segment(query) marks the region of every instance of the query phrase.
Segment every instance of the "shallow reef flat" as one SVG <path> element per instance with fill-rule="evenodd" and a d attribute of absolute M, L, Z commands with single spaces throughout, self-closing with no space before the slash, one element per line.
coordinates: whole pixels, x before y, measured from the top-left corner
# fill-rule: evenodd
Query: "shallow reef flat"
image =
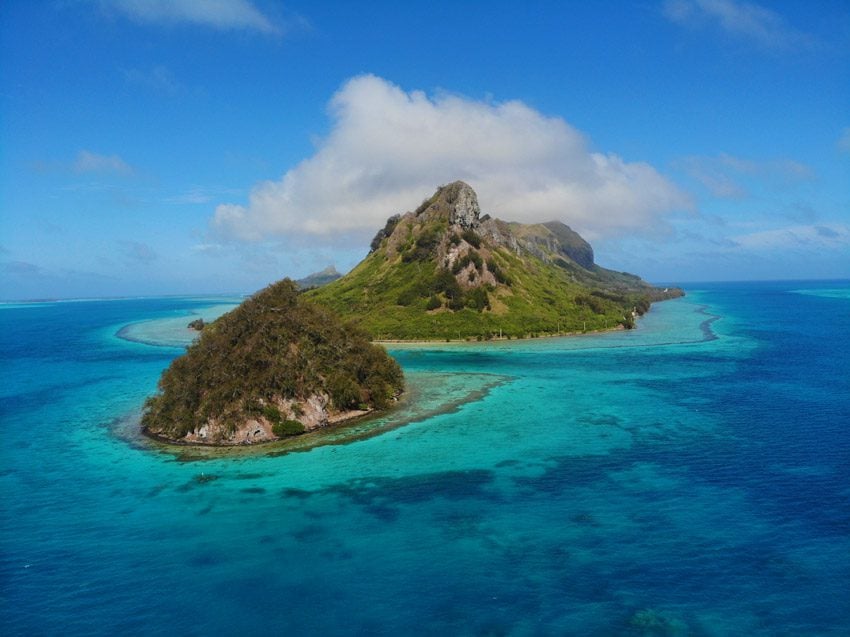
<path fill-rule="evenodd" d="M 143 436 L 140 432 L 140 412 L 136 411 L 115 421 L 113 427 L 116 434 L 137 446 L 146 447 L 174 455 L 184 461 L 235 457 L 272 456 L 312 449 L 319 446 L 344 444 L 374 436 L 407 425 L 452 412 L 464 405 L 484 398 L 492 389 L 510 380 L 509 376 L 481 373 L 463 373 L 414 372 L 407 376 L 407 388 L 396 406 L 386 412 L 343 422 L 296 436 L 261 444 L 224 446 L 177 444 L 160 441 Z"/>
<path fill-rule="evenodd" d="M 193 309 L 190 313 L 182 312 L 175 316 L 146 320 L 130 323 L 120 328 L 116 334 L 120 338 L 135 342 L 151 345 L 169 347 L 185 347 L 192 343 L 198 336 L 199 332 L 188 327 L 189 323 L 200 318 L 206 323 L 211 322 L 238 306 L 238 301 L 229 303 L 219 303 L 206 307 Z"/>

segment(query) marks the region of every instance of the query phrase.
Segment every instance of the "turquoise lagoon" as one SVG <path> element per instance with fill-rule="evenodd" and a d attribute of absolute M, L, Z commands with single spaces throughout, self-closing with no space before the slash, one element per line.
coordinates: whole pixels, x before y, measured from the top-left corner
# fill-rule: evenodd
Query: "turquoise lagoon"
<path fill-rule="evenodd" d="M 0 452 L 0 628 L 3 634 L 364 635 L 849 635 L 850 617 L 850 282 L 691 285 L 686 298 L 654 305 L 635 331 L 500 343 L 392 346 L 411 383 L 410 398 L 391 416 L 357 426 L 356 436 L 327 435 L 311 450 L 285 453 L 273 447 L 221 457 L 165 452 L 135 434 L 139 410 L 161 372 L 193 336 L 184 327 L 197 314 L 209 319 L 230 307 L 232 299 L 176 298 L 0 305 L 2 448 Z"/>

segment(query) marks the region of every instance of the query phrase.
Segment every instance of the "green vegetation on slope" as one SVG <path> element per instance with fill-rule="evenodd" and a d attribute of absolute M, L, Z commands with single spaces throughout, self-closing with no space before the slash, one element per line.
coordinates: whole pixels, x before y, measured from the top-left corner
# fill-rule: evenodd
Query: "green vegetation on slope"
<path fill-rule="evenodd" d="M 327 309 L 305 300 L 291 280 L 285 279 L 261 291 L 204 329 L 200 338 L 162 374 L 159 385 L 159 393 L 148 400 L 142 423 L 147 432 L 173 439 L 181 439 L 206 424 L 213 424 L 218 439 L 225 438 L 249 421 L 268 424 L 277 437 L 304 431 L 302 402 L 312 396 L 327 396 L 329 410 L 384 408 L 403 388 L 402 372 L 396 362 L 381 348 L 371 344 L 367 335 L 355 327 L 344 324 Z"/>
<path fill-rule="evenodd" d="M 344 278 L 310 294 L 311 298 L 354 321 L 376 339 L 456 339 L 505 337 L 514 338 L 612 328 L 620 324 L 631 327 L 631 311 L 636 307 L 645 311 L 649 305 L 649 297 L 642 292 L 603 293 L 569 281 L 567 275 L 555 266 L 541 262 L 524 261 L 501 248 L 490 257 L 502 276 L 511 280 L 511 285 L 483 286 L 462 292 L 459 307 L 445 290 L 445 271 L 439 271 L 433 262 L 405 262 L 399 258 L 393 263 L 378 253 L 369 257 Z"/>
<path fill-rule="evenodd" d="M 592 248 L 577 234 L 559 222 L 526 226 L 486 219 L 482 222 L 467 209 L 458 214 L 454 207 L 464 191 L 467 203 L 475 198 L 474 192 L 460 181 L 441 188 L 413 213 L 393 216 L 373 240 L 371 253 L 345 277 L 306 295 L 356 323 L 376 339 L 487 339 L 495 337 L 523 337 L 634 326 L 634 317 L 645 312 L 653 300 L 675 295 L 653 288 L 634 275 L 609 271 L 594 264 Z"/>

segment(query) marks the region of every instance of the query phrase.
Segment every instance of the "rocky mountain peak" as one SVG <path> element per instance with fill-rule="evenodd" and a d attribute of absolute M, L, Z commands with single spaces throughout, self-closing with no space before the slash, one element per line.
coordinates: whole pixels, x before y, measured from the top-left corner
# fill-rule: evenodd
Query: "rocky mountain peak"
<path fill-rule="evenodd" d="M 447 201 L 452 207 L 450 218 L 451 225 L 458 225 L 464 229 L 473 228 L 478 225 L 480 214 L 480 208 L 476 193 L 469 185 L 462 181 L 456 181 L 444 187 L 445 196 Z"/>
<path fill-rule="evenodd" d="M 447 219 L 450 225 L 457 226 L 464 230 L 477 227 L 479 223 L 480 209 L 476 193 L 469 185 L 462 181 L 456 181 L 446 185 L 439 187 L 434 195 L 424 201 L 414 213 L 416 217 L 423 216 L 427 218 L 441 217 Z"/>

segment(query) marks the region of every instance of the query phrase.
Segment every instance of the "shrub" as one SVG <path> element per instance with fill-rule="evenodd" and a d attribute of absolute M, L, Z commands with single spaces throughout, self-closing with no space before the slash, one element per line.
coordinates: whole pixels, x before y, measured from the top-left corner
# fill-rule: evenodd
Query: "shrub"
<path fill-rule="evenodd" d="M 408 306 L 412 304 L 416 298 L 416 295 L 414 290 L 410 288 L 407 288 L 400 293 L 395 303 L 400 306 Z"/>
<path fill-rule="evenodd" d="M 589 293 L 593 296 L 617 302 L 624 302 L 625 300 L 623 296 L 602 290 L 593 290 Z"/>
<path fill-rule="evenodd" d="M 327 388 L 334 406 L 340 409 L 347 409 L 357 406 L 361 401 L 361 396 L 360 387 L 351 375 L 340 373 L 333 373 L 328 381 Z"/>
<path fill-rule="evenodd" d="M 431 203 L 432 198 L 425 198 L 422 202 L 417 208 L 414 212 L 414 216 L 418 216 L 428 208 Z"/>
<path fill-rule="evenodd" d="M 432 293 L 437 294 L 443 292 L 448 299 L 456 299 L 462 296 L 462 292 L 458 283 L 454 276 L 449 272 L 445 270 L 441 270 L 434 279 L 432 286 Z"/>
<path fill-rule="evenodd" d="M 428 300 L 425 308 L 429 311 L 437 309 L 441 307 L 442 303 L 436 295 L 431 295 Z"/>
<path fill-rule="evenodd" d="M 428 285 L 426 281 L 416 281 L 404 289 L 403 289 L 397 298 L 396 304 L 402 306 L 408 306 L 413 304 L 418 299 L 428 297 L 431 292 L 430 286 Z"/>
<path fill-rule="evenodd" d="M 462 238 L 468 243 L 474 247 L 479 249 L 481 242 L 480 237 L 475 233 L 473 229 L 469 228 L 464 230 L 462 234 Z"/>
<path fill-rule="evenodd" d="M 396 214 L 388 218 L 384 228 L 378 231 L 370 244 L 370 252 L 373 252 L 379 248 L 381 243 L 384 238 L 390 236 L 400 220 L 400 215 Z"/>
<path fill-rule="evenodd" d="M 282 414 L 276 406 L 272 405 L 266 405 L 263 409 L 263 413 L 264 417 L 274 424 L 279 424 L 282 420 Z"/>
<path fill-rule="evenodd" d="M 452 273 L 456 275 L 460 273 L 462 269 L 466 267 L 470 261 L 468 255 L 464 255 L 464 256 L 458 259 L 455 263 L 452 268 Z"/>
<path fill-rule="evenodd" d="M 465 255 L 456 261 L 452 269 L 452 274 L 459 274 L 468 264 L 473 263 L 477 271 L 482 271 L 483 260 L 478 252 L 474 250 L 469 250 Z"/>
<path fill-rule="evenodd" d="M 649 296 L 644 295 L 635 300 L 635 309 L 640 316 L 644 315 L 650 308 L 651 302 Z"/>
<path fill-rule="evenodd" d="M 466 306 L 479 311 L 490 308 L 489 300 L 487 291 L 483 286 L 469 290 L 466 294 Z"/>
<path fill-rule="evenodd" d="M 306 428 L 300 421 L 287 419 L 272 425 L 272 432 L 279 437 L 283 437 L 301 434 L 305 432 Z"/>
<path fill-rule="evenodd" d="M 450 310 L 454 311 L 458 311 L 464 308 L 465 304 L 462 295 L 458 295 L 457 297 L 449 298 L 448 301 L 447 306 Z"/>
<path fill-rule="evenodd" d="M 431 257 L 437 245 L 439 244 L 441 236 L 441 230 L 439 226 L 435 226 L 422 229 L 418 237 L 411 248 L 405 251 L 402 255 L 403 262 L 422 261 L 426 260 Z"/>
<path fill-rule="evenodd" d="M 487 260 L 486 264 L 487 268 L 498 282 L 509 286 L 511 282 L 509 278 L 492 258 Z"/>
<path fill-rule="evenodd" d="M 260 402 L 255 399 L 247 399 L 244 404 L 244 409 L 245 413 L 258 416 L 264 414 L 264 409 Z"/>
<path fill-rule="evenodd" d="M 575 304 L 578 306 L 582 306 L 587 307 L 597 314 L 604 314 L 605 312 L 604 302 L 595 296 L 587 295 L 579 295 L 575 297 Z"/>

